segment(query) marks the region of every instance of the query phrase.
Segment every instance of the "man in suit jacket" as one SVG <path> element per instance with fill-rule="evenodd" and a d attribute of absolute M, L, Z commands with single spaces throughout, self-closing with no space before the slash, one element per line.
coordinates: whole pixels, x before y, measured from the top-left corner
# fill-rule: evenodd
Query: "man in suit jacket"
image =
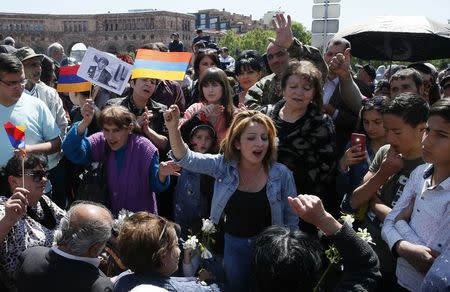
<path fill-rule="evenodd" d="M 16 276 L 16 285 L 19 291 L 103 291 L 112 291 L 113 286 L 111 281 L 98 268 L 100 261 L 98 257 L 110 237 L 113 224 L 112 215 L 104 206 L 88 202 L 82 202 L 71 207 L 66 216 L 61 220 L 58 232 L 55 238 L 57 245 L 51 248 L 43 247 L 35 247 L 27 249 L 21 256 Z"/>
<path fill-rule="evenodd" d="M 350 47 L 350 43 L 345 39 L 341 38 L 337 38 L 331 40 L 324 55 L 324 59 L 330 69 L 324 85 L 323 100 L 323 111 L 332 117 L 336 131 L 337 157 L 341 157 L 350 138 L 351 133 L 353 132 L 358 121 L 359 112 L 361 108 L 363 96 L 353 80 L 350 65 L 351 60 Z"/>
<path fill-rule="evenodd" d="M 97 66 L 90 66 L 88 70 L 88 76 L 94 80 L 109 86 L 109 82 L 112 78 L 112 77 L 111 73 L 105 68 L 109 65 L 109 60 L 103 57 L 97 58 L 95 55 L 94 60 L 97 64 Z"/>

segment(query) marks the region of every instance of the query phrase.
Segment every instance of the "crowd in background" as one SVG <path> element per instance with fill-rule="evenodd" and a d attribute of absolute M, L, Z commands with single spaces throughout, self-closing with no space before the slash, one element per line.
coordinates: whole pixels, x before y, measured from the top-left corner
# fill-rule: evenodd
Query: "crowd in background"
<path fill-rule="evenodd" d="M 450 236 L 450 68 L 437 68 L 426 62 L 390 66 L 383 73 L 369 64 L 352 68 L 351 42 L 341 38 L 331 39 L 323 55 L 317 48 L 302 43 L 292 35 L 290 16 L 278 15 L 274 19 L 275 38 L 270 40 L 263 55 L 254 50 L 243 50 L 234 59 L 226 47 L 220 48 L 199 30 L 191 45 L 194 57 L 183 81 L 175 81 L 141 77 L 131 79 L 123 94 L 119 95 L 97 86 L 82 92 L 59 92 L 55 90 L 59 67 L 76 65 L 76 61 L 68 57 L 59 43 L 50 44 L 47 55 L 38 54 L 30 47 L 15 48 L 14 40 L 8 36 L 0 47 L 0 122 L 26 126 L 26 145 L 24 151 L 14 150 L 5 131 L 0 130 L 0 243 L 0 291 L 127 291 L 140 288 L 156 292 L 158 287 L 171 291 L 426 291 L 448 291 Z M 187 51 L 176 32 L 167 47 L 161 43 L 146 44 L 138 49 L 176 52 Z M 337 253 L 341 263 L 328 273 L 328 248 Z M 134 59 L 122 52 L 116 56 L 131 65 Z M 358 237 L 363 230 L 371 236 L 371 244 Z M 342 213 L 352 214 L 351 220 L 338 220 Z"/>

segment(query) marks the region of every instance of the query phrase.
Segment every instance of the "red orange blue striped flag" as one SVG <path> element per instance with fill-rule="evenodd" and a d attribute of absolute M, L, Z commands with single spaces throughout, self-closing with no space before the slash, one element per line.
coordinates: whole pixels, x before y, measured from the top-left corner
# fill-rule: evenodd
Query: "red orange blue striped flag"
<path fill-rule="evenodd" d="M 186 72 L 193 54 L 186 52 L 162 52 L 153 50 L 139 49 L 137 52 L 133 68 L 131 79 L 140 78 L 151 78 L 167 80 L 183 80 Z"/>
<path fill-rule="evenodd" d="M 25 149 L 25 126 L 17 126 L 12 123 L 8 121 L 8 122 L 3 125 L 6 132 L 13 148 L 18 149 Z"/>
<path fill-rule="evenodd" d="M 80 66 L 81 65 L 76 65 L 72 66 L 64 66 L 60 68 L 59 76 L 57 83 L 57 92 L 77 92 L 90 91 L 91 87 L 91 83 L 80 77 L 76 75 Z"/>

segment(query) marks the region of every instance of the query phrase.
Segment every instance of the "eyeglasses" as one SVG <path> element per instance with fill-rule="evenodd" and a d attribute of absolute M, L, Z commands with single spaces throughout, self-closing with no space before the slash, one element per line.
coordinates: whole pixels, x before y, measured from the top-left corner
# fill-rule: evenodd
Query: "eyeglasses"
<path fill-rule="evenodd" d="M 33 182 L 37 182 L 35 183 L 41 182 L 44 177 L 47 178 L 48 174 L 46 171 L 42 170 L 31 170 L 33 171 L 25 172 L 25 176 L 28 176 L 33 178 Z"/>
<path fill-rule="evenodd" d="M 16 81 L 8 81 L 0 80 L 0 82 L 11 88 L 16 86 L 20 84 L 21 86 L 25 86 L 28 80 L 26 79 L 22 79 L 24 80 Z"/>

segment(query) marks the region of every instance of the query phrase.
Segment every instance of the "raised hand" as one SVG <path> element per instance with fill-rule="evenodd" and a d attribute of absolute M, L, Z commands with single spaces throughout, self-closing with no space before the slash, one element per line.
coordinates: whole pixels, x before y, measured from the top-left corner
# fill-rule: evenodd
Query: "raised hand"
<path fill-rule="evenodd" d="M 165 124 L 168 130 L 174 130 L 178 128 L 179 119 L 180 115 L 180 111 L 177 105 L 171 105 L 168 109 L 164 114 L 163 117 L 164 115 Z"/>
<path fill-rule="evenodd" d="M 336 54 L 331 60 L 329 66 L 329 70 L 341 78 L 345 78 L 350 76 L 351 55 L 351 51 L 348 47 L 344 52 L 343 54 L 341 53 Z"/>
<path fill-rule="evenodd" d="M 288 201 L 294 213 L 295 213 L 303 220 L 314 225 L 324 232 L 327 236 L 333 234 L 343 226 L 338 222 L 325 210 L 321 201 L 317 196 L 311 195 L 299 195 L 294 198 L 288 197 Z"/>
<path fill-rule="evenodd" d="M 160 177 L 165 177 L 170 175 L 179 176 L 180 176 L 179 170 L 180 172 L 181 168 L 178 164 L 173 161 L 167 161 L 165 162 L 160 162 L 159 167 L 159 173 Z"/>
<path fill-rule="evenodd" d="M 13 194 L 5 203 L 5 216 L 3 220 L 7 220 L 5 222 L 11 226 L 15 225 L 16 222 L 26 214 L 28 203 L 27 195 L 29 194 L 29 191 L 23 188 L 15 188 Z"/>
<path fill-rule="evenodd" d="M 87 99 L 83 105 L 81 107 L 81 113 L 83 117 L 82 123 L 84 121 L 88 126 L 92 121 L 94 117 L 95 111 L 95 105 L 93 100 L 91 99 Z"/>
<path fill-rule="evenodd" d="M 380 167 L 380 170 L 386 177 L 390 177 L 395 174 L 399 172 L 403 167 L 404 163 L 401 155 L 397 153 L 393 147 L 390 147 L 385 158 L 383 160 Z"/>
<path fill-rule="evenodd" d="M 153 112 L 150 111 L 149 112 L 147 107 L 145 107 L 143 114 L 137 118 L 137 122 L 140 128 L 142 128 L 144 131 L 151 123 L 151 121 L 153 117 Z"/>
<path fill-rule="evenodd" d="M 274 42 L 274 44 L 281 47 L 285 49 L 287 49 L 291 46 L 293 39 L 293 35 L 291 27 L 291 19 L 289 15 L 285 18 L 284 14 L 276 14 L 272 20 L 272 24 L 274 29 L 276 33 L 276 38 Z"/>
<path fill-rule="evenodd" d="M 83 118 L 79 124 L 78 127 L 77 131 L 78 135 L 82 135 L 85 131 L 88 126 L 89 126 L 93 119 L 95 114 L 95 105 L 93 100 L 91 99 L 87 99 L 81 107 L 81 113 L 83 117 Z"/>
<path fill-rule="evenodd" d="M 200 112 L 204 113 L 207 119 L 211 122 L 211 119 L 215 119 L 222 114 L 224 110 L 224 106 L 219 104 L 211 104 L 203 106 L 200 110 Z"/>

